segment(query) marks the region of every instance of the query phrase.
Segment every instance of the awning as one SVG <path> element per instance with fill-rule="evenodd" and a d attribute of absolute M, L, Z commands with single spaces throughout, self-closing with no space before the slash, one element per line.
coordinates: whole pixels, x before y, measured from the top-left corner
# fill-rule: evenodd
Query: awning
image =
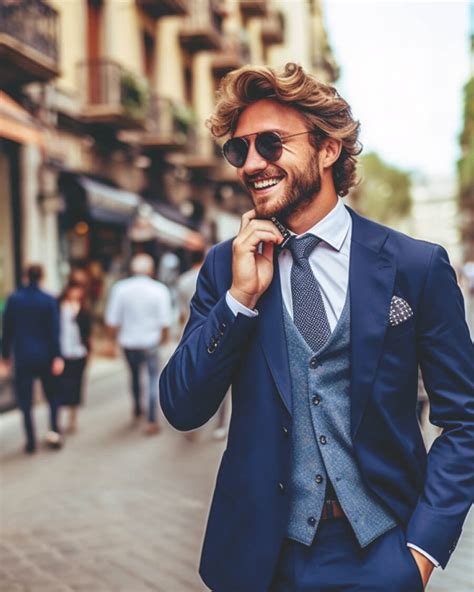
<path fill-rule="evenodd" d="M 0 90 L 0 137 L 2 137 L 23 144 L 34 144 L 44 148 L 45 141 L 43 132 L 33 117 L 20 105 L 8 95 L 4 92 Z"/>
<path fill-rule="evenodd" d="M 141 242 L 156 239 L 165 244 L 172 247 L 182 247 L 194 251 L 205 250 L 205 243 L 204 239 L 198 232 L 194 231 L 183 225 L 169 219 L 160 213 L 149 204 L 143 203 L 138 210 L 138 214 L 134 222 L 129 229 L 129 235 L 130 239 L 137 242 Z"/>
<path fill-rule="evenodd" d="M 134 193 L 108 186 L 84 176 L 80 176 L 78 179 L 79 184 L 83 187 L 86 193 L 88 206 L 92 217 L 105 222 L 126 223 L 130 222 L 135 215 L 142 200 L 139 195 Z"/>

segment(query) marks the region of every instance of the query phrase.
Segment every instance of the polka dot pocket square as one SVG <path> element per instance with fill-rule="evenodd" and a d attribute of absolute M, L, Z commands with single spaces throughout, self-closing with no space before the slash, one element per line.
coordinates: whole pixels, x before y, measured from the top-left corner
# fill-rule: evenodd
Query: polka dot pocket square
<path fill-rule="evenodd" d="M 397 296 L 393 296 L 391 301 L 389 315 L 389 322 L 390 326 L 394 327 L 406 321 L 413 316 L 413 312 L 409 304 L 403 299 Z"/>

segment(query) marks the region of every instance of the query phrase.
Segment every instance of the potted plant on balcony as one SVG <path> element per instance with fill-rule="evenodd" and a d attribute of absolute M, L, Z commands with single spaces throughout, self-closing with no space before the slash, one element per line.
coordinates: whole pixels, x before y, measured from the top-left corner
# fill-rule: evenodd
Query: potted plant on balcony
<path fill-rule="evenodd" d="M 138 81 L 138 79 L 128 72 L 122 72 L 120 80 L 121 96 L 121 103 L 125 113 L 134 119 L 141 120 L 145 119 L 148 107 L 148 90 L 146 84 Z"/>

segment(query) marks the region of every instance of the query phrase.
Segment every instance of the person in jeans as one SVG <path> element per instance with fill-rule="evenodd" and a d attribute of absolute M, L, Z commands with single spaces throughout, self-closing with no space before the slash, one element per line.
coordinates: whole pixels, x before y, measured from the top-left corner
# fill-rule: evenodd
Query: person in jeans
<path fill-rule="evenodd" d="M 8 298 L 3 318 L 2 363 L 3 371 L 9 371 L 11 366 L 10 356 L 13 352 L 15 376 L 15 388 L 17 403 L 23 414 L 26 441 L 25 452 L 32 455 L 36 449 L 36 442 L 33 418 L 31 413 L 33 401 L 33 382 L 39 377 L 50 408 L 50 429 L 46 437 L 46 444 L 52 448 L 60 448 L 63 444 L 57 421 L 59 403 L 55 385 L 55 378 L 63 372 L 64 362 L 60 355 L 58 306 L 55 298 L 39 288 L 44 275 L 42 266 L 36 264 L 29 266 L 26 270 L 27 285 L 21 287 Z"/>
<path fill-rule="evenodd" d="M 170 292 L 164 284 L 153 279 L 154 271 L 154 262 L 151 256 L 144 254 L 138 254 L 131 261 L 131 277 L 117 282 L 112 289 L 106 311 L 106 323 L 122 348 L 130 370 L 134 421 L 138 420 L 142 415 L 140 373 L 142 366 L 146 364 L 148 375 L 148 422 L 145 433 L 152 434 L 158 433 L 159 429 L 157 402 L 158 398 L 159 356 L 159 347 L 169 339 L 169 330 L 172 319 L 172 312 Z"/>

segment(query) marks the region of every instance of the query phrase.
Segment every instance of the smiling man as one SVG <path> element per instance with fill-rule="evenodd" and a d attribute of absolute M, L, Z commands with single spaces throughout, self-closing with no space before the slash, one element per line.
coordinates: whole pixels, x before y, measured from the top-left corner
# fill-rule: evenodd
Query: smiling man
<path fill-rule="evenodd" d="M 342 198 L 354 183 L 359 125 L 335 89 L 314 79 L 293 63 L 280 70 L 247 66 L 225 77 L 209 127 L 216 137 L 229 137 L 222 150 L 252 198 L 254 208 L 243 215 L 239 236 L 212 248 L 202 268 L 191 306 L 191 315 L 180 344 L 161 375 L 162 411 L 177 429 L 192 430 L 214 415 L 230 385 L 232 389 L 232 414 L 228 443 L 219 471 L 203 549 L 200 575 L 213 592 L 415 592 L 424 588 L 435 565 L 445 567 L 456 544 L 473 497 L 474 438 L 473 349 L 465 321 L 462 298 L 445 251 L 441 247 L 413 239 L 363 218 L 343 205 Z M 416 417 L 417 379 L 419 366 L 431 401 L 431 421 L 443 429 L 427 456 Z"/>

